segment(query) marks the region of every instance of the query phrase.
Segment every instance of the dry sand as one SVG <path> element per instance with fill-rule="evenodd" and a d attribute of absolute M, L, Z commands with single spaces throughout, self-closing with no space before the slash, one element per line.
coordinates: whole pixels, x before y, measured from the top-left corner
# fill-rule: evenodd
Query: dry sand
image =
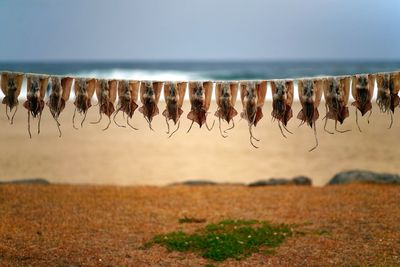
<path fill-rule="evenodd" d="M 217 266 L 314 266 L 400 266 L 400 186 L 359 185 L 319 187 L 299 187 L 289 186 L 254 188 L 239 186 L 213 186 L 187 187 L 183 186 L 157 187 L 70 186 L 66 185 L 33 186 L 0 185 L 0 266 L 187 266 L 201 266 L 211 262 L 191 253 L 168 252 L 164 247 L 155 246 L 148 250 L 138 249 L 156 234 L 180 230 L 192 232 L 205 224 L 179 224 L 177 219 L 187 216 L 207 219 L 207 223 L 214 223 L 224 219 L 254 219 L 291 224 L 297 234 L 286 240 L 272 255 L 254 254 L 243 261 L 229 260 Z"/>
<path fill-rule="evenodd" d="M 305 126 L 298 128 L 299 121 L 294 117 L 289 123 L 289 128 L 295 133 L 284 140 L 276 123 L 271 122 L 271 102 L 267 102 L 264 108 L 264 117 L 253 133 L 261 139 L 259 150 L 250 147 L 246 121 L 237 122 L 236 128 L 230 132 L 229 137 L 225 139 L 219 135 L 217 124 L 212 132 L 194 126 L 190 134 L 185 134 L 190 122 L 186 118 L 189 105 L 185 102 L 183 118 L 180 131 L 170 139 L 167 138 L 164 118 L 161 114 L 154 119 L 154 132 L 150 131 L 141 114 L 137 112 L 132 123 L 141 129 L 137 131 L 117 127 L 113 124 L 107 132 L 100 129 L 107 123 L 105 117 L 101 125 L 85 124 L 84 128 L 77 130 L 72 129 L 73 104 L 69 103 L 61 118 L 63 137 L 59 139 L 56 126 L 46 106 L 42 121 L 42 133 L 30 140 L 27 133 L 27 115 L 21 104 L 13 125 L 8 125 L 5 114 L 0 115 L 0 180 L 40 177 L 58 183 L 77 183 L 135 185 L 142 184 L 159 185 L 191 179 L 205 179 L 223 182 L 246 182 L 273 177 L 290 177 L 301 174 L 310 176 L 316 185 L 324 185 L 336 172 L 355 168 L 400 173 L 400 156 L 399 141 L 400 123 L 396 116 L 392 130 L 388 130 L 389 118 L 388 114 L 381 114 L 375 104 L 370 126 L 366 122 L 366 117 L 359 120 L 364 133 L 359 133 L 355 123 L 354 108 L 350 107 L 351 115 L 341 129 L 353 129 L 350 133 L 330 135 L 322 131 L 323 123 L 320 119 L 317 124 L 320 147 L 310 154 L 307 150 L 315 144 L 312 130 Z M 98 107 L 92 107 L 86 122 L 95 121 L 98 117 Z M 212 106 L 209 122 L 214 119 L 215 106 Z M 295 117 L 300 109 L 297 102 L 294 107 Z M 161 102 L 159 106 L 162 113 L 165 103 Z M 320 108 L 320 113 L 324 114 L 324 108 Z M 328 126 L 333 128 L 333 121 Z M 32 131 L 36 129 L 33 122 Z M 122 115 L 118 120 L 122 122 Z"/>

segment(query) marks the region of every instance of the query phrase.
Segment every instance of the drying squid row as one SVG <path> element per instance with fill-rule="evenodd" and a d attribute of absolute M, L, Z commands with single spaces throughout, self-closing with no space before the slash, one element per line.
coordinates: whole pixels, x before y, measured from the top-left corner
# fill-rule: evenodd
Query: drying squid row
<path fill-rule="evenodd" d="M 74 104 L 75 108 L 72 120 L 74 129 L 79 129 L 76 125 L 76 115 L 81 116 L 80 127 L 84 124 L 88 110 L 92 105 L 92 97 L 96 94 L 99 115 L 99 119 L 93 123 L 100 123 L 104 115 L 109 119 L 104 130 L 108 129 L 111 123 L 111 118 L 118 127 L 128 127 L 137 130 L 130 122 L 137 109 L 143 116 L 152 131 L 152 119 L 159 114 L 159 102 L 162 89 L 166 106 L 162 114 L 165 118 L 169 138 L 179 129 L 182 110 L 187 88 L 191 107 L 187 117 L 191 122 L 188 133 L 195 122 L 201 128 L 204 124 L 211 132 L 215 119 L 210 127 L 207 121 L 214 85 L 213 81 L 170 82 L 83 78 L 64 77 L 12 72 L 2 72 L 1 77 L 1 89 L 5 96 L 2 102 L 6 107 L 6 116 L 12 125 L 18 106 L 18 100 L 25 75 L 27 79 L 27 91 L 26 100 L 23 105 L 28 113 L 28 133 L 31 138 L 31 117 L 38 120 L 37 131 L 39 135 L 41 116 L 46 104 L 55 121 L 61 136 L 59 117 L 70 97 L 72 86 L 75 94 Z M 323 94 L 325 102 L 324 130 L 330 134 L 334 133 L 327 129 L 328 120 L 334 120 L 334 130 L 341 133 L 349 131 L 348 129 L 338 129 L 338 121 L 341 125 L 349 115 L 348 101 L 351 93 L 355 101 L 351 105 L 355 107 L 356 121 L 359 131 L 358 112 L 363 116 L 368 113 L 368 123 L 372 110 L 372 102 L 376 80 L 378 90 L 377 95 L 377 103 L 381 111 L 390 114 L 390 128 L 393 123 L 394 109 L 399 106 L 400 72 L 391 73 L 365 74 L 349 76 L 297 79 L 298 94 L 302 109 L 297 115 L 301 125 L 306 124 L 314 130 L 315 146 L 309 150 L 314 150 L 318 145 L 316 122 L 320 116 L 318 110 Z M 242 106 L 240 118 L 248 122 L 249 140 L 252 146 L 256 147 L 255 142 L 260 141 L 253 134 L 252 130 L 264 116 L 262 112 L 269 82 L 272 95 L 272 119 L 277 121 L 282 136 L 286 138 L 286 134 L 292 132 L 287 128 L 289 120 L 293 117 L 292 107 L 294 94 L 294 80 L 273 80 L 269 81 L 236 81 L 215 82 L 215 95 L 217 109 L 214 115 L 218 120 L 220 135 L 226 139 L 227 132 L 235 127 L 234 118 L 239 115 L 235 105 L 239 93 Z M 126 120 L 123 124 L 118 122 L 117 115 L 121 112 Z M 228 124 L 228 129 L 222 130 L 222 120 Z M 175 129 L 170 129 L 171 119 Z"/>

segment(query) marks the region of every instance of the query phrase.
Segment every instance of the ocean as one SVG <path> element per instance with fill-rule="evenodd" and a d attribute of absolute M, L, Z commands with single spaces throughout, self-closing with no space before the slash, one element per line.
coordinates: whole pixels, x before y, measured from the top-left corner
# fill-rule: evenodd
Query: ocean
<path fill-rule="evenodd" d="M 248 61 L 240 62 L 236 61 L 226 62 L 189 62 L 191 61 L 179 62 L 168 61 L 156 62 L 151 62 L 33 62 L 12 62 L 8 63 L 4 62 L 0 63 L 0 70 L 42 73 L 58 75 L 64 75 L 83 76 L 101 78 L 131 79 L 148 80 L 235 80 L 258 79 L 271 79 L 290 78 L 337 75 L 391 71 L 400 69 L 400 61 Z"/>

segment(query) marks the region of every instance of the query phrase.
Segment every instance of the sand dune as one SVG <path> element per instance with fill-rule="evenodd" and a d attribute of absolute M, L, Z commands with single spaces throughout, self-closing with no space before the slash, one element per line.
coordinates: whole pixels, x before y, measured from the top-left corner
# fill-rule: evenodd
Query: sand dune
<path fill-rule="evenodd" d="M 320 146 L 316 151 L 309 153 L 308 149 L 314 145 L 313 131 L 305 126 L 298 128 L 299 121 L 294 117 L 289 123 L 289 128 L 295 133 L 286 139 L 282 137 L 276 123 L 271 122 L 271 103 L 267 102 L 264 108 L 264 118 L 254 132 L 261 140 L 259 149 L 252 148 L 249 143 L 247 123 L 236 119 L 236 128 L 230 132 L 229 137 L 225 139 L 219 135 L 217 122 L 212 132 L 194 126 L 190 134 L 185 134 L 191 122 L 186 119 L 188 103 L 183 106 L 185 111 L 180 131 L 170 139 L 167 138 L 165 121 L 162 115 L 157 116 L 154 121 L 155 132 L 150 131 L 141 114 L 136 113 L 132 123 L 141 129 L 137 131 L 117 127 L 113 124 L 107 132 L 100 129 L 107 123 L 105 117 L 100 125 L 87 124 L 81 129 L 75 131 L 72 127 L 73 104 L 69 103 L 61 118 L 63 137 L 59 139 L 55 123 L 46 107 L 42 120 L 42 133 L 29 139 L 27 132 L 27 115 L 21 104 L 13 125 L 8 124 L 5 114 L 0 115 L 0 180 L 36 177 L 42 177 L 57 183 L 77 183 L 135 185 L 139 184 L 160 185 L 190 179 L 206 179 L 224 182 L 247 182 L 270 177 L 290 177 L 301 174 L 310 176 L 316 185 L 324 185 L 334 173 L 339 171 L 358 168 L 376 171 L 400 172 L 398 161 L 400 157 L 399 140 L 400 121 L 396 118 L 392 129 L 388 130 L 389 118 L 388 114 L 381 114 L 376 105 L 369 126 L 364 117 L 359 121 L 364 133 L 359 132 L 356 127 L 353 107 L 350 108 L 351 116 L 341 128 L 353 130 L 349 133 L 329 135 L 323 131 L 323 123 L 320 119 L 317 123 Z M 98 118 L 98 107 L 92 107 L 89 112 L 87 122 L 94 121 Z M 210 122 L 214 119 L 215 104 L 211 109 Z M 295 117 L 300 108 L 297 102 L 294 108 Z M 161 113 L 164 108 L 164 103 L 160 102 Z M 35 123 L 32 123 L 32 132 L 36 129 Z M 324 113 L 324 108 L 320 108 L 320 114 Z M 328 126 L 333 128 L 333 121 Z"/>

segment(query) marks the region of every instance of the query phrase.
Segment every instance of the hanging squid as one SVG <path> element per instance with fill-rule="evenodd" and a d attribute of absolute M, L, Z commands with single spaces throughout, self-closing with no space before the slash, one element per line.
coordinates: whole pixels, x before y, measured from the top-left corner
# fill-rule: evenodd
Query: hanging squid
<path fill-rule="evenodd" d="M 76 96 L 75 103 L 74 101 L 75 108 L 72 121 L 73 121 L 73 125 L 74 129 L 78 129 L 75 125 L 75 118 L 77 110 L 79 112 L 78 113 L 82 115 L 83 113 L 83 118 L 81 122 L 81 128 L 83 125 L 84 121 L 85 121 L 88 109 L 91 107 L 91 100 L 93 96 L 95 90 L 96 84 L 96 80 L 94 79 L 78 78 L 76 80 L 75 78 L 74 91 Z"/>
<path fill-rule="evenodd" d="M 297 117 L 301 122 L 300 126 L 305 123 L 310 126 L 314 130 L 315 142 L 315 146 L 310 149 L 310 152 L 314 150 L 318 147 L 318 143 L 316 127 L 316 121 L 319 117 L 318 108 L 321 99 L 323 80 L 315 80 L 305 79 L 298 81 L 298 88 L 299 98 L 302 106 L 302 110 L 299 113 Z"/>
<path fill-rule="evenodd" d="M 158 104 L 163 84 L 162 82 L 153 82 L 145 81 L 147 82 L 142 82 L 140 88 L 140 96 L 141 102 L 143 106 L 139 108 L 139 112 L 141 112 L 148 123 L 150 130 L 153 130 L 151 124 L 153 117 L 159 114 L 159 110 L 157 106 Z"/>
<path fill-rule="evenodd" d="M 324 81 L 324 95 L 326 111 L 324 130 L 330 134 L 334 134 L 326 129 L 328 119 L 335 120 L 335 131 L 342 133 L 350 131 L 351 130 L 341 130 L 337 129 L 337 123 L 343 124 L 344 120 L 349 116 L 349 110 L 347 106 L 348 101 L 350 92 L 350 77 L 345 77 L 341 78 L 329 78 Z"/>
<path fill-rule="evenodd" d="M 56 122 L 59 133 L 59 137 L 63 136 L 62 135 L 58 118 L 59 118 L 61 112 L 64 110 L 66 102 L 68 101 L 70 94 L 73 78 L 67 77 L 63 78 L 57 77 L 51 77 L 50 82 L 48 88 L 49 94 L 49 98 L 46 104 L 49 108 L 52 116 Z"/>
<path fill-rule="evenodd" d="M 246 82 L 240 84 L 240 94 L 243 107 L 243 110 L 240 115 L 242 119 L 245 119 L 248 123 L 250 136 L 249 137 L 250 142 L 253 147 L 258 148 L 258 147 L 254 145 L 253 140 L 260 141 L 260 140 L 254 137 L 252 131 L 252 126 L 256 127 L 257 124 L 262 117 L 263 117 L 262 108 L 264 104 L 267 90 L 267 84 L 266 80 L 261 82 Z"/>
<path fill-rule="evenodd" d="M 293 81 L 288 81 L 279 80 L 275 81 L 270 82 L 272 94 L 272 102 L 273 110 L 271 114 L 273 119 L 278 121 L 278 125 L 282 135 L 286 138 L 286 136 L 283 131 L 283 129 L 292 134 L 287 128 L 287 123 L 293 116 L 292 108 L 293 100 L 294 86 Z"/>
<path fill-rule="evenodd" d="M 393 116 L 395 108 L 399 105 L 399 98 L 398 94 L 400 87 L 400 72 L 396 73 L 376 74 L 378 92 L 377 97 L 377 103 L 382 113 L 390 113 L 391 120 L 390 123 L 389 128 L 391 128 L 393 123 Z"/>
<path fill-rule="evenodd" d="M 189 83 L 189 97 L 191 105 L 191 111 L 188 113 L 187 118 L 192 121 L 187 133 L 190 131 L 195 121 L 199 125 L 200 129 L 204 123 L 210 132 L 214 126 L 215 120 L 210 128 L 207 123 L 207 118 L 209 107 L 210 107 L 212 91 L 213 83 L 209 81 L 205 82 L 193 82 Z"/>
<path fill-rule="evenodd" d="M 24 77 L 24 74 L 20 73 L 3 72 L 1 75 L 1 89 L 5 96 L 1 102 L 6 105 L 6 115 L 10 124 L 13 124 L 13 120 L 16 113 L 18 109 L 18 97 L 20 94 L 23 81 Z M 8 111 L 10 114 L 15 107 L 14 113 L 9 115 Z"/>
<path fill-rule="evenodd" d="M 111 115 L 115 112 L 114 103 L 116 99 L 118 81 L 117 83 L 117 80 L 109 80 L 103 79 L 101 80 L 97 80 L 96 87 L 96 96 L 98 100 L 99 110 L 99 117 L 98 121 L 94 122 L 91 123 L 93 124 L 97 124 L 101 122 L 102 118 L 102 114 L 105 114 L 108 118 L 108 122 L 107 126 L 103 129 L 103 131 L 108 129 L 111 123 Z"/>
<path fill-rule="evenodd" d="M 44 99 L 46 90 L 48 83 L 49 78 L 47 76 L 31 75 L 27 75 L 27 99 L 23 105 L 27 109 L 28 115 L 28 132 L 31 139 L 32 137 L 30 127 L 30 118 L 32 114 L 33 119 L 38 118 L 38 128 L 37 133 L 40 134 L 40 129 L 41 117 L 45 104 Z"/>
<path fill-rule="evenodd" d="M 117 114 L 121 111 L 123 112 L 123 116 L 127 115 L 126 121 L 127 125 L 133 129 L 138 131 L 138 129 L 132 126 L 129 121 L 133 116 L 135 111 L 138 107 L 137 102 L 138 97 L 138 93 L 140 82 L 138 81 L 128 81 L 124 80 L 118 82 L 118 99 L 119 97 L 117 109 L 114 115 L 113 119 L 115 123 L 118 127 L 126 127 L 123 125 L 121 125 L 116 122 L 116 118 Z"/>
<path fill-rule="evenodd" d="M 166 104 L 166 108 L 162 114 L 165 118 L 167 126 L 167 134 L 170 134 L 169 138 L 175 133 L 177 132 L 180 126 L 180 117 L 183 112 L 182 107 L 185 95 L 187 84 L 186 82 L 181 82 L 177 83 L 173 82 L 169 82 L 164 84 L 164 96 Z M 173 121 L 175 126 L 178 123 L 177 127 L 171 134 L 170 131 L 169 120 Z"/>
<path fill-rule="evenodd" d="M 222 83 L 217 83 L 215 92 L 216 96 L 216 101 L 218 108 L 216 112 L 215 111 L 215 116 L 218 117 L 219 123 L 219 130 L 222 137 L 226 138 L 227 136 L 223 134 L 221 127 L 221 119 L 226 121 L 229 125 L 232 120 L 232 126 L 223 131 L 226 135 L 227 132 L 235 127 L 234 117 L 239 113 L 235 109 L 235 105 L 237 97 L 238 88 L 238 84 L 234 82 L 224 82 Z"/>
<path fill-rule="evenodd" d="M 360 112 L 363 117 L 369 110 L 370 112 L 368 119 L 369 124 L 369 119 L 372 113 L 372 100 L 374 89 L 374 85 L 375 79 L 374 75 L 368 74 L 370 75 L 356 75 L 352 77 L 352 94 L 355 101 L 351 104 L 356 107 L 356 123 L 360 132 L 362 132 L 358 122 L 358 117 L 357 108 Z"/>

